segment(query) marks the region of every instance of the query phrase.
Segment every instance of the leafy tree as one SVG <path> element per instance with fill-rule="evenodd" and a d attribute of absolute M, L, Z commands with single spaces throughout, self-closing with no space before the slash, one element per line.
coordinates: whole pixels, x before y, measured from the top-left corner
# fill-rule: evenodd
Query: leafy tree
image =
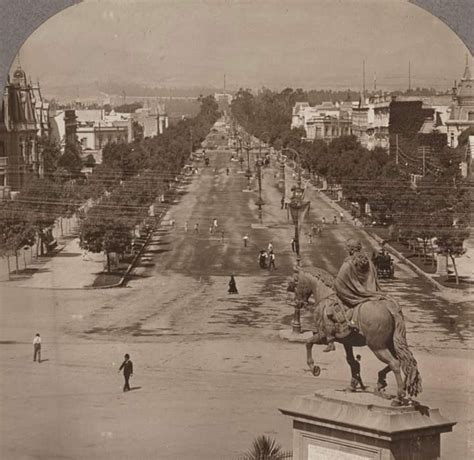
<path fill-rule="evenodd" d="M 96 161 L 93 155 L 91 154 L 90 154 L 85 158 L 84 162 L 84 166 L 92 168 L 95 167 L 96 163 Z"/>
<path fill-rule="evenodd" d="M 65 169 L 68 173 L 68 178 L 76 178 L 80 176 L 82 167 L 82 161 L 80 156 L 78 146 L 71 144 L 67 144 L 65 148 L 64 154 L 60 157 L 58 161 L 57 166 Z"/>
<path fill-rule="evenodd" d="M 115 107 L 115 112 L 124 113 L 133 113 L 138 109 L 142 108 L 144 103 L 140 102 L 131 102 L 133 103 L 123 104 Z"/>
<path fill-rule="evenodd" d="M 466 251 L 463 246 L 463 241 L 469 237 L 469 230 L 467 226 L 463 225 L 464 226 L 445 228 L 438 231 L 436 237 L 436 242 L 440 254 L 450 258 L 454 269 L 456 284 L 459 284 L 459 277 L 456 262 L 456 258 L 462 256 Z"/>
<path fill-rule="evenodd" d="M 40 255 L 43 255 L 45 251 L 45 245 L 48 241 L 48 237 L 57 217 L 61 216 L 61 185 L 47 179 L 43 179 L 35 178 L 29 182 L 27 186 L 21 190 L 19 196 L 15 201 L 32 223 L 37 232 L 38 250 Z"/>
<path fill-rule="evenodd" d="M 15 256 L 17 274 L 19 270 L 18 257 L 18 250 L 27 246 L 32 246 L 35 241 L 35 230 L 28 218 L 14 202 L 7 202 L 0 207 L 0 256 L 4 257 Z"/>
<path fill-rule="evenodd" d="M 43 137 L 38 140 L 38 149 L 41 153 L 43 165 L 44 173 L 47 178 L 57 170 L 59 159 L 61 156 L 61 151 L 60 147 L 58 143 L 52 141 L 46 137 Z"/>

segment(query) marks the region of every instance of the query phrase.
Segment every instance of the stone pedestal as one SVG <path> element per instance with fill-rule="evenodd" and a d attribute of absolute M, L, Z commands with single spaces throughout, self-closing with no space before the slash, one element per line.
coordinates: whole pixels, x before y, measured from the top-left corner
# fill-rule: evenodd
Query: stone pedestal
<path fill-rule="evenodd" d="M 390 400 L 385 400 L 370 393 L 355 393 L 333 390 L 322 390 L 311 396 L 298 397 L 288 406 L 279 410 L 293 419 L 293 460 L 335 459 L 340 460 L 352 459 L 357 460 L 369 459 L 390 460 L 432 460 L 440 458 L 440 434 L 446 432 L 451 432 L 455 422 L 451 422 L 441 416 L 438 409 L 430 409 L 425 406 L 417 408 L 412 406 L 404 407 L 391 407 Z"/>

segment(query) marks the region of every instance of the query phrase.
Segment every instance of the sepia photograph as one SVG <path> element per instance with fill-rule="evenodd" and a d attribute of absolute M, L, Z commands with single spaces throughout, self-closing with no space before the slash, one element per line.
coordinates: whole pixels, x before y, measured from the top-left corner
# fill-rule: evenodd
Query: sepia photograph
<path fill-rule="evenodd" d="M 6 460 L 465 460 L 474 457 L 474 219 L 474 0 L 0 0 L 0 290 L 0 458 Z"/>

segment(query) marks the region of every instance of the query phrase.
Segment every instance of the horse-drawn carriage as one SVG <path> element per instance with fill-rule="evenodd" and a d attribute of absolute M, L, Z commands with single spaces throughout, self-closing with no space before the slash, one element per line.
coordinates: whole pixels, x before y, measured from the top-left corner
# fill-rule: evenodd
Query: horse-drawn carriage
<path fill-rule="evenodd" d="M 377 275 L 379 279 L 394 279 L 394 264 L 392 259 L 388 253 L 384 252 L 380 252 L 374 257 L 373 261 L 377 271 Z"/>

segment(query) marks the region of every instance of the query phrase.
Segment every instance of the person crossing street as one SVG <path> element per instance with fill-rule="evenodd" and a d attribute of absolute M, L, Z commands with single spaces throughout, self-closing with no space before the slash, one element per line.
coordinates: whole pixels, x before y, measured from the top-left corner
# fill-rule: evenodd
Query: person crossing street
<path fill-rule="evenodd" d="M 130 361 L 130 357 L 129 353 L 124 355 L 124 360 L 122 364 L 119 369 L 119 373 L 123 368 L 123 373 L 125 381 L 123 389 L 123 393 L 124 392 L 130 391 L 129 380 L 130 378 L 133 374 L 133 364 L 131 360 Z"/>

